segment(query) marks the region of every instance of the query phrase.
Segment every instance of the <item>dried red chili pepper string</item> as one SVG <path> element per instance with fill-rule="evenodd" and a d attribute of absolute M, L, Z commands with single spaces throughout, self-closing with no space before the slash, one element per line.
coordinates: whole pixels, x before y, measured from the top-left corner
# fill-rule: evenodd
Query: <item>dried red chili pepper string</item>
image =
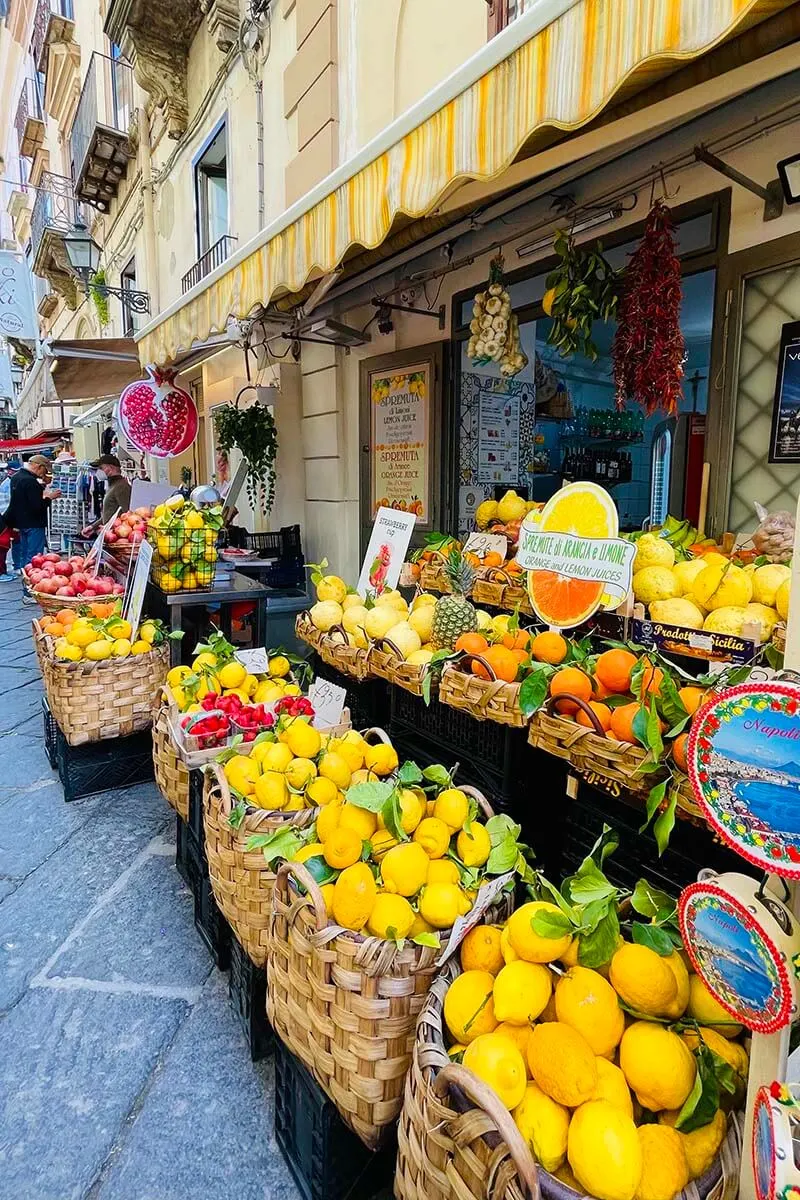
<path fill-rule="evenodd" d="M 612 356 L 617 408 L 622 409 L 629 400 L 641 404 L 648 416 L 660 409 L 671 415 L 677 415 L 682 390 L 685 356 L 685 344 L 680 325 L 682 294 L 680 262 L 676 253 L 670 209 L 659 199 L 650 210 L 641 242 L 631 257 L 624 275 L 618 313 L 618 326 L 612 346 Z"/>

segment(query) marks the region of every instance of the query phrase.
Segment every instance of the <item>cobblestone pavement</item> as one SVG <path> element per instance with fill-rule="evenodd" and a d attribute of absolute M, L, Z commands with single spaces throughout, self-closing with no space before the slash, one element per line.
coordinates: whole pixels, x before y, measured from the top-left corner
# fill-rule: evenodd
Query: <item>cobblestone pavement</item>
<path fill-rule="evenodd" d="M 273 1073 L 270 1061 L 253 1065 L 227 998 L 227 976 L 216 972 L 194 928 L 191 897 L 174 868 L 174 815 L 153 784 L 114 789 L 68 804 L 44 751 L 40 678 L 30 638 L 31 618 L 39 610 L 22 607 L 19 583 L 0 584 L 0 1200 L 297 1200 L 298 1194 L 273 1137 Z"/>

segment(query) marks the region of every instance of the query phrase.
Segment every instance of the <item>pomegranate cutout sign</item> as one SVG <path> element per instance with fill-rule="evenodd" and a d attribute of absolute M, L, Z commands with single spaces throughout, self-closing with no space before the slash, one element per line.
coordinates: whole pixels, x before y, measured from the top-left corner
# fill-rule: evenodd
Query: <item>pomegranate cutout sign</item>
<path fill-rule="evenodd" d="M 118 405 L 118 420 L 127 439 L 138 450 L 161 459 L 168 459 L 181 454 L 191 446 L 196 438 L 199 425 L 197 409 L 192 396 L 174 383 L 174 371 L 147 366 L 148 378 L 129 384 L 122 393 Z"/>

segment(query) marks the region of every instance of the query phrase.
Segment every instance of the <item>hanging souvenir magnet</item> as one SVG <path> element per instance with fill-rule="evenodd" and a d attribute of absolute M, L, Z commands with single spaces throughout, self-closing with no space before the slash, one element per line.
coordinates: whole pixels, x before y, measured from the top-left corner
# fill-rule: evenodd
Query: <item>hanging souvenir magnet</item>
<path fill-rule="evenodd" d="M 751 1154 L 756 1200 L 798 1200 L 800 1196 L 800 1172 L 795 1163 L 795 1139 L 800 1133 L 800 1108 L 798 1104 L 799 1086 L 775 1082 L 759 1089 L 755 1098 Z"/>

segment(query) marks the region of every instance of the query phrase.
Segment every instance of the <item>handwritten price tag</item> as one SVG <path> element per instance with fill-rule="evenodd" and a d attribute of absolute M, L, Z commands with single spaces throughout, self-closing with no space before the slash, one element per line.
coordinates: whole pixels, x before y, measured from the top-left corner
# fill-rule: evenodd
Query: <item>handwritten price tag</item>
<path fill-rule="evenodd" d="M 492 534 L 488 533 L 474 532 L 469 537 L 464 547 L 464 552 L 470 552 L 482 558 L 489 553 L 499 553 L 504 561 L 508 548 L 508 541 L 505 535 Z"/>
<path fill-rule="evenodd" d="M 244 650 L 239 650 L 235 652 L 235 658 L 247 669 L 248 673 L 256 675 L 269 673 L 269 657 L 266 648 L 262 647 L 258 647 Z"/>
<path fill-rule="evenodd" d="M 452 955 L 468 932 L 475 926 L 501 893 L 506 885 L 515 876 L 513 871 L 500 876 L 484 884 L 480 887 L 476 901 L 471 910 L 465 916 L 457 918 L 453 926 L 447 943 L 436 961 L 436 966 L 442 966 Z"/>
<path fill-rule="evenodd" d="M 308 698 L 315 710 L 314 726 L 319 729 L 324 729 L 340 725 L 346 698 L 346 689 L 323 679 L 318 679 L 309 687 Z"/>

